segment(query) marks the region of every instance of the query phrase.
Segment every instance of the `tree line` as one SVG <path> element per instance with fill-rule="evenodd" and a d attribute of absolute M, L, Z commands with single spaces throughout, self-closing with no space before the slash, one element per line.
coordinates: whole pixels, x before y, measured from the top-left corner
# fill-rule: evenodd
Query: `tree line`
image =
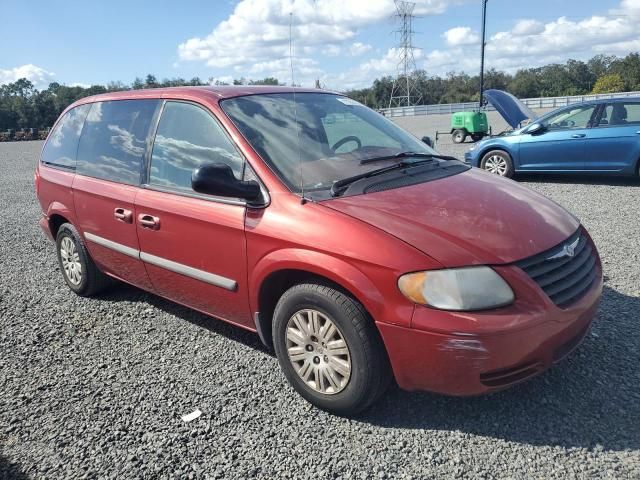
<path fill-rule="evenodd" d="M 640 90 L 640 54 L 631 53 L 624 57 L 597 55 L 587 61 L 569 60 L 563 64 L 552 64 L 537 68 L 521 69 L 512 74 L 492 69 L 485 71 L 485 88 L 505 90 L 520 98 L 552 97 L 596 93 L 610 93 Z M 457 103 L 479 101 L 480 75 L 469 75 L 465 73 L 450 73 L 444 77 L 428 75 L 426 71 L 418 70 L 412 76 L 417 93 L 421 98 L 420 104 Z M 393 86 L 394 76 L 385 76 L 374 81 L 372 86 L 347 92 L 350 97 L 373 108 L 388 108 Z"/>
<path fill-rule="evenodd" d="M 159 80 L 153 75 L 149 74 L 144 79 L 136 77 L 130 85 L 119 82 L 111 82 L 106 85 L 93 85 L 89 87 L 63 85 L 55 82 L 50 84 L 46 90 L 37 90 L 31 81 L 23 78 L 11 83 L 0 85 L 0 133 L 9 129 L 17 130 L 24 128 L 45 129 L 52 126 L 62 111 L 70 104 L 83 97 L 110 92 L 135 89 L 169 87 L 180 86 L 194 86 L 225 83 L 210 79 L 207 83 L 196 77 L 189 80 L 181 78 Z M 243 78 L 232 81 L 235 85 L 248 84 L 279 85 L 278 79 L 270 77 L 259 80 L 247 80 Z"/>
<path fill-rule="evenodd" d="M 569 60 L 563 64 L 553 64 L 537 68 L 522 69 L 512 74 L 492 69 L 485 72 L 485 88 L 494 88 L 508 91 L 520 98 L 529 98 L 629 91 L 640 91 L 640 53 L 631 53 L 624 57 L 598 55 L 587 61 Z M 191 86 L 226 83 L 210 79 L 206 82 L 197 77 L 188 80 L 180 78 L 158 80 L 154 75 L 149 74 L 144 78 L 135 78 L 131 84 L 116 82 L 88 87 L 63 85 L 53 82 L 44 90 L 37 90 L 28 79 L 20 79 L 12 83 L 0 85 L 0 130 L 28 128 L 46 129 L 52 125 L 66 106 L 81 98 L 96 94 L 122 90 L 179 86 Z M 423 70 L 414 72 L 413 77 L 422 104 L 451 103 L 479 101 L 479 75 L 469 75 L 465 73 L 451 73 L 445 76 L 430 76 Z M 350 97 L 373 108 L 386 108 L 389 104 L 394 78 L 389 75 L 375 80 L 370 87 L 344 92 Z M 232 84 L 281 85 L 277 78 L 269 77 L 259 80 L 235 79 Z"/>

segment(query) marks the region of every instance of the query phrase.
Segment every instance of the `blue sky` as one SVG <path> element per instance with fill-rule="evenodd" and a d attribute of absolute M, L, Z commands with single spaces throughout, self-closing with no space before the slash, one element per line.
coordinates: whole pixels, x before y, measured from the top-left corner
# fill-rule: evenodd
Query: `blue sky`
<path fill-rule="evenodd" d="M 34 1 L 23 3 L 5 0 L 0 5 L 4 21 L 0 33 L 0 44 L 4 46 L 0 61 L 0 84 L 26 75 L 41 89 L 51 81 L 87 85 L 117 80 L 129 83 L 136 77 L 152 73 L 161 78 L 198 76 L 203 79 L 259 78 L 274 76 L 289 83 L 288 50 L 289 12 L 294 12 L 295 82 L 310 86 L 317 77 L 327 86 L 338 90 L 368 85 L 376 77 L 394 73 L 397 55 L 392 16 L 394 9 L 392 0 L 222 0 L 203 2 L 189 0 L 142 2 L 116 0 L 90 3 L 77 1 L 54 2 Z M 599 53 L 623 55 L 640 49 L 640 0 L 539 0 L 535 2 L 489 0 L 487 66 L 510 71 L 573 58 L 585 59 Z M 415 22 L 416 64 L 430 73 L 441 74 L 451 71 L 477 72 L 479 60 L 480 0 L 416 0 L 420 16 Z"/>

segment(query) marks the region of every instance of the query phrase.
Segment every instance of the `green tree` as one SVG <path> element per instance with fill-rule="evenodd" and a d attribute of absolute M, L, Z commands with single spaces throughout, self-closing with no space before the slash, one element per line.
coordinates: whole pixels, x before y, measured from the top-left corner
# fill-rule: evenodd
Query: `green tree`
<path fill-rule="evenodd" d="M 615 93 L 619 92 L 624 91 L 625 87 L 625 83 L 619 74 L 615 73 L 611 74 L 607 74 L 600 77 L 596 82 L 592 91 L 592 93 L 596 94 L 603 93 Z"/>

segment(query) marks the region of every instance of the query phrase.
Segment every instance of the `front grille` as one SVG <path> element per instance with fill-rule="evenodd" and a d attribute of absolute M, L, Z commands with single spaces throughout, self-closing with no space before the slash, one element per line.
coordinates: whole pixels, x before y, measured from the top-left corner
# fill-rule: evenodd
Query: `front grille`
<path fill-rule="evenodd" d="M 561 308 L 570 305 L 584 294 L 596 279 L 597 271 L 596 265 L 597 257 L 581 228 L 567 240 L 547 251 L 516 263 L 522 269 L 538 284 L 555 304 Z M 568 254 L 567 247 L 569 251 L 573 248 L 573 255 Z"/>

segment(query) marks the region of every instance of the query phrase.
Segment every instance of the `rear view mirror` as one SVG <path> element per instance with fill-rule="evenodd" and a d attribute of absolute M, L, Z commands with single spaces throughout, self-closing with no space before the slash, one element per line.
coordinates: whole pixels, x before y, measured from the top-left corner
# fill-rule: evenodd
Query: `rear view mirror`
<path fill-rule="evenodd" d="M 261 199 L 261 192 L 259 184 L 255 181 L 246 181 L 238 180 L 234 175 L 230 166 L 222 163 L 204 164 L 192 172 L 192 189 L 196 192 L 211 195 L 226 197 L 232 197 L 245 199 L 249 202 L 255 202 Z"/>
<path fill-rule="evenodd" d="M 540 123 L 533 123 L 533 124 L 529 126 L 526 132 L 526 133 L 531 134 L 542 133 L 545 129 L 544 125 Z"/>
<path fill-rule="evenodd" d="M 421 140 L 422 140 L 423 144 L 424 143 L 428 146 L 433 148 L 433 142 L 431 138 L 432 137 L 427 136 L 423 136 Z"/>

